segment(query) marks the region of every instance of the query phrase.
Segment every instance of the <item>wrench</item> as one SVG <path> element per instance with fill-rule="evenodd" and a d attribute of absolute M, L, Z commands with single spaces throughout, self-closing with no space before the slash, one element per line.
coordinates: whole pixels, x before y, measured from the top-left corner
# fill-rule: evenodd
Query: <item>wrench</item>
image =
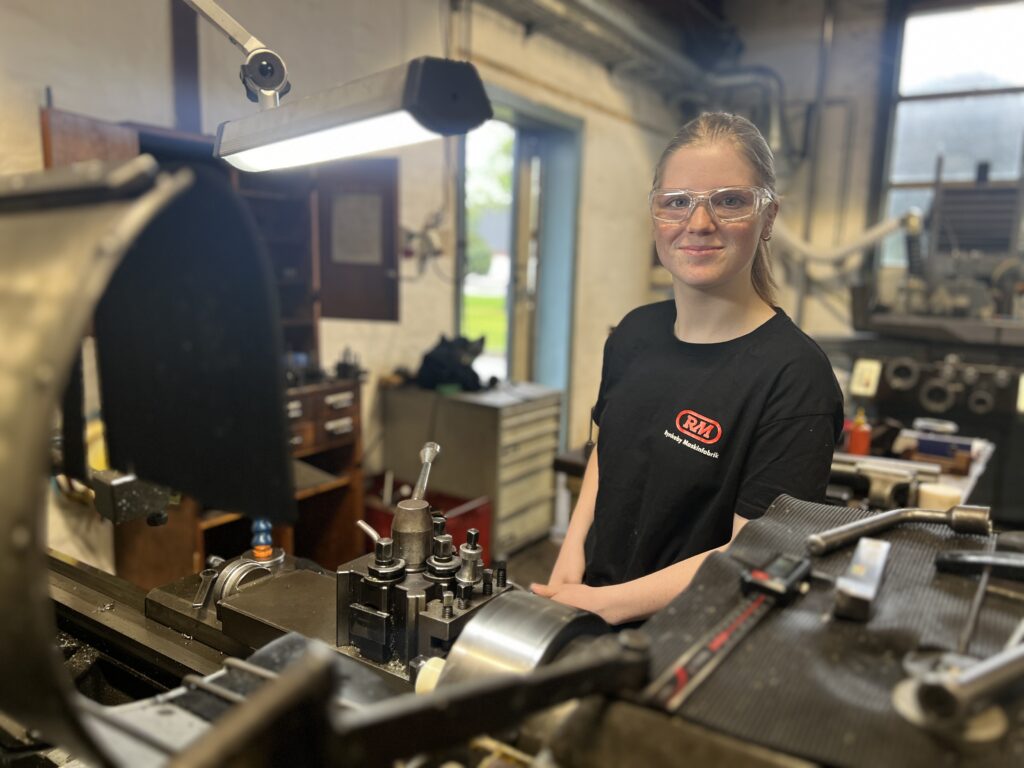
<path fill-rule="evenodd" d="M 192 603 L 193 609 L 199 609 L 204 606 L 208 598 L 209 593 L 218 574 L 217 569 L 207 568 L 200 572 L 201 581 Z"/>

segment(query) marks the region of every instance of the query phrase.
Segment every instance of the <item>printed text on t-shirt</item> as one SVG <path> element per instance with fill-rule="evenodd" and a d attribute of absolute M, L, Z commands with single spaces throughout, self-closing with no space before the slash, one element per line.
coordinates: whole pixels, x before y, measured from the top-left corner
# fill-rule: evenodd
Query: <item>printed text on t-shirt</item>
<path fill-rule="evenodd" d="M 703 454 L 711 458 L 719 459 L 719 453 L 711 451 L 704 447 L 691 442 L 687 439 L 681 437 L 677 434 L 665 429 L 664 436 L 692 450 Z"/>

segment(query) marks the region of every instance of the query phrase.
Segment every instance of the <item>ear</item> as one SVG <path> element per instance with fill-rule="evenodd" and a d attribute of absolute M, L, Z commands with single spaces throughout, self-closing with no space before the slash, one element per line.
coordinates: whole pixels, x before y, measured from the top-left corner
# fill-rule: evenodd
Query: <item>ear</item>
<path fill-rule="evenodd" d="M 765 222 L 762 228 L 760 236 L 762 240 L 766 240 L 770 239 L 779 207 L 778 202 L 772 201 L 766 209 L 766 213 Z"/>

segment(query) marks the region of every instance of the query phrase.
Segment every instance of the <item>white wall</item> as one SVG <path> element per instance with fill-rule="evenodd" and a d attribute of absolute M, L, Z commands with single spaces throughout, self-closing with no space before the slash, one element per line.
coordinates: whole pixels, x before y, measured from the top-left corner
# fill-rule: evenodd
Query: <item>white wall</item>
<path fill-rule="evenodd" d="M 838 0 L 826 88 L 826 99 L 847 102 L 854 115 L 851 172 L 847 182 L 847 204 L 840 209 L 844 144 L 845 111 L 839 105 L 828 108 L 822 132 L 810 242 L 824 248 L 836 244 L 837 219 L 841 218 L 838 242 L 847 242 L 875 222 L 867 209 L 873 140 L 877 109 L 877 92 L 884 30 L 885 0 Z M 769 3 L 752 0 L 727 0 L 723 5 L 725 14 L 746 45 L 739 64 L 768 66 L 778 72 L 784 81 L 792 123 L 790 131 L 797 142 L 802 138 L 802 107 L 815 99 L 818 75 L 819 45 L 824 4 L 821 0 L 781 0 Z M 781 217 L 798 235 L 804 234 L 808 167 L 806 163 L 800 173 L 784 182 Z M 811 297 L 805 304 L 803 326 L 809 333 L 845 333 L 851 331 L 848 320 L 838 320 L 825 310 L 820 298 Z M 792 316 L 795 306 L 793 291 L 787 287 L 782 292 L 782 305 Z M 848 296 L 844 293 L 829 298 L 848 319 Z M 811 274 L 824 277 L 829 270 L 816 269 Z"/>
<path fill-rule="evenodd" d="M 171 88 L 170 6 L 164 1 L 116 0 L 2 0 L 0 10 L 0 174 L 34 170 L 43 167 L 38 110 L 43 103 L 45 86 L 50 87 L 55 107 L 112 121 L 135 121 L 170 127 L 173 122 L 173 96 Z"/>
<path fill-rule="evenodd" d="M 598 389 L 602 345 L 608 329 L 629 309 L 647 300 L 649 237 L 644 204 L 654 161 L 675 127 L 675 118 L 658 97 L 632 82 L 614 82 L 602 66 L 542 36 L 525 37 L 520 26 L 488 8 L 473 6 L 468 51 L 457 49 L 453 55 L 474 61 L 485 81 L 584 120 L 582 185 L 579 223 L 569 444 L 585 440 L 589 410 Z M 282 19 L 279 7 L 234 0 L 223 0 L 222 5 L 286 60 L 293 87 L 290 100 L 421 55 L 443 54 L 443 13 L 448 1 L 384 0 L 375 3 L 296 0 L 288 4 L 288 16 Z M 420 275 L 414 261 L 401 264 L 399 323 L 327 320 L 321 322 L 321 362 L 330 366 L 348 345 L 371 372 L 364 393 L 364 442 L 369 448 L 379 443 L 377 380 L 401 365 L 415 371 L 423 355 L 442 335 L 454 333 L 454 218 L 450 209 L 441 232 L 446 253 Z M 200 27 L 200 67 L 204 131 L 213 132 L 219 122 L 257 108 L 244 100 L 237 76 L 239 57 L 211 27 Z M 401 151 L 400 216 L 404 228 L 419 229 L 428 215 L 442 206 L 445 175 L 443 145 L 439 142 Z M 463 39 L 465 16 L 455 20 L 453 46 Z M 378 451 L 367 454 L 367 465 L 375 469 L 379 461 Z"/>

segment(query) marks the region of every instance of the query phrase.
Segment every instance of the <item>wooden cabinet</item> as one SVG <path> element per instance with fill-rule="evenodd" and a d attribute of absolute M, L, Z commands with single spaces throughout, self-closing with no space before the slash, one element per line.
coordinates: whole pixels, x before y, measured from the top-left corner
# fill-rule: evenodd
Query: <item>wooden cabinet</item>
<path fill-rule="evenodd" d="M 398 189 L 398 160 L 394 158 L 369 158 L 348 161 L 325 167 L 317 173 L 316 184 L 317 245 L 321 312 L 326 317 L 398 321 L 398 254 L 399 246 Z"/>
<path fill-rule="evenodd" d="M 332 568 L 363 553 L 363 534 L 355 527 L 363 512 L 363 491 L 360 386 L 358 381 L 334 380 L 288 389 L 285 407 L 291 427 L 292 454 L 300 461 L 295 461 L 295 481 L 299 518 L 291 532 L 292 542 L 285 539 L 286 531 L 276 533 L 281 545 L 295 554 L 309 558 L 328 568 Z"/>
<path fill-rule="evenodd" d="M 419 468 L 418 452 L 424 442 L 431 439 L 439 443 L 442 451 L 431 469 L 430 489 L 466 498 L 485 496 L 491 499 L 493 514 L 493 551 L 500 557 L 548 535 L 553 520 L 554 492 L 553 462 L 558 445 L 560 392 L 536 384 L 516 383 L 490 391 L 445 395 L 412 387 L 382 390 L 385 466 L 401 477 L 416 478 Z"/>
<path fill-rule="evenodd" d="M 313 368 L 319 364 L 318 325 L 321 318 L 398 320 L 398 252 L 399 232 L 397 204 L 398 162 L 394 157 L 351 160 L 324 165 L 310 171 L 249 174 L 232 171 L 233 182 L 252 212 L 254 221 L 268 252 L 277 288 L 285 352 L 303 354 Z"/>

